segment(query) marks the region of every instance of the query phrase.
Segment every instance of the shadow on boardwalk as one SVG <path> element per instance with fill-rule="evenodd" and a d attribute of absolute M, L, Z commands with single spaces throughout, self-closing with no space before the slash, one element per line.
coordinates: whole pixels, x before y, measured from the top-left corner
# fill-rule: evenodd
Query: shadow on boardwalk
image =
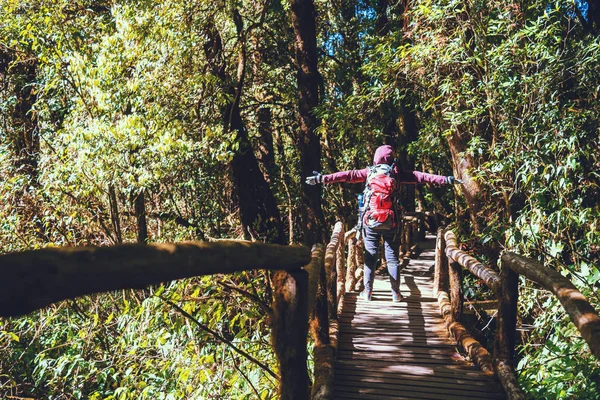
<path fill-rule="evenodd" d="M 435 299 L 432 293 L 433 286 L 434 240 L 430 238 L 421 244 L 422 250 L 418 256 L 410 259 L 407 266 L 403 269 L 401 290 L 405 299 L 399 303 L 392 302 L 388 277 L 376 276 L 372 301 L 368 303 L 352 292 L 346 295 L 343 311 L 340 317 L 340 331 L 338 355 L 335 370 L 335 399 L 446 399 L 450 400 L 475 399 L 505 399 L 504 391 L 495 378 L 481 373 L 478 368 L 458 354 L 454 343 L 449 339 Z"/>

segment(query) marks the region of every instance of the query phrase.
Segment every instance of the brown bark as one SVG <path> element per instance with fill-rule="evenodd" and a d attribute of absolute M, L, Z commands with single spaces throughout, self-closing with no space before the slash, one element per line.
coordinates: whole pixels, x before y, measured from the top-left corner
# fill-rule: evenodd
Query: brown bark
<path fill-rule="evenodd" d="M 463 300 L 462 277 L 462 268 L 458 263 L 454 262 L 450 262 L 449 269 L 449 277 L 450 295 L 452 308 L 453 318 L 456 321 L 461 321 L 463 309 Z"/>
<path fill-rule="evenodd" d="M 435 260 L 434 281 L 433 292 L 435 297 L 441 292 L 446 292 L 449 290 L 448 259 L 445 253 L 446 244 L 443 229 L 439 229 L 437 235 Z"/>
<path fill-rule="evenodd" d="M 501 274 L 501 285 L 498 296 L 498 305 L 497 327 L 494 342 L 494 351 L 495 369 L 498 376 L 510 399 L 524 399 L 525 397 L 518 383 L 514 368 L 514 359 L 517 316 L 518 290 L 518 274 L 507 267 L 503 266 Z"/>
<path fill-rule="evenodd" d="M 110 183 L 109 188 L 109 198 L 110 212 L 111 220 L 115 234 L 115 244 L 122 244 L 122 234 L 120 222 L 120 216 L 116 192 L 114 185 Z"/>
<path fill-rule="evenodd" d="M 343 239 L 343 227 L 341 222 L 337 222 L 335 226 L 332 234 L 330 243 L 327 246 L 325 256 L 325 271 L 327 279 L 327 288 L 328 310 L 329 319 L 337 319 L 337 304 L 338 300 L 337 291 L 337 283 L 338 279 L 336 266 L 337 266 L 336 258 L 339 246 L 341 246 Z"/>
<path fill-rule="evenodd" d="M 241 96 L 244 85 L 246 62 L 246 46 L 244 33 L 238 23 L 238 34 L 240 41 L 240 53 L 238 59 L 238 72 L 237 81 L 228 75 L 223 62 L 223 49 L 220 34 L 214 26 L 207 29 L 207 35 L 209 39 L 205 44 L 205 53 L 213 73 L 219 79 L 230 99 L 222 108 L 222 117 L 225 134 L 236 134 L 238 147 L 230 164 L 240 213 L 240 218 L 246 237 L 281 244 L 285 243 L 285 239 L 282 222 L 275 198 L 261 171 L 249 140 L 246 128 L 241 116 L 240 107 Z M 237 17 L 236 22 L 242 17 L 234 12 Z"/>
<path fill-rule="evenodd" d="M 333 385 L 335 356 L 337 351 L 338 335 L 339 332 L 337 320 L 338 310 L 340 313 L 344 294 L 344 272 L 342 266 L 345 261 L 343 257 L 344 250 L 343 246 L 345 237 L 342 222 L 337 222 L 334 228 L 330 242 L 327 247 L 324 261 L 327 280 L 327 296 L 329 304 L 327 308 L 329 324 L 329 332 L 327 344 L 316 340 L 315 339 L 314 354 L 314 373 L 315 379 L 312 390 L 311 399 L 330 399 L 333 395 Z M 336 305 L 337 301 L 341 302 Z"/>
<path fill-rule="evenodd" d="M 314 381 L 311 393 L 311 400 L 328 400 L 333 398 L 333 383 L 335 356 L 336 350 L 333 345 L 329 344 L 330 345 L 315 345 L 313 350 L 315 362 L 314 363 Z"/>
<path fill-rule="evenodd" d="M 358 267 L 357 255 L 358 247 L 358 240 L 356 239 L 357 233 L 355 228 L 345 233 L 345 241 L 347 244 L 347 249 L 346 269 L 345 288 L 345 292 L 353 291 L 355 289 L 357 278 L 356 274 Z"/>
<path fill-rule="evenodd" d="M 274 290 L 274 295 L 272 329 L 272 341 L 278 361 L 280 374 L 279 399 L 287 400 L 294 399 L 308 399 L 310 382 L 307 369 L 308 301 L 308 275 L 306 271 L 298 270 L 292 272 L 276 271 L 273 276 Z"/>
<path fill-rule="evenodd" d="M 320 267 L 319 279 L 316 296 L 316 302 L 313 316 L 311 319 L 311 334 L 315 343 L 315 346 L 326 345 L 330 344 L 329 329 L 329 314 L 328 301 L 327 276 L 324 262 Z"/>
<path fill-rule="evenodd" d="M 512 366 L 503 361 L 496 361 L 495 366 L 497 375 L 507 394 L 509 400 L 525 400 L 526 396 L 520 387 L 517 379 L 516 374 Z"/>
<path fill-rule="evenodd" d="M 313 245 L 311 252 L 311 262 L 303 268 L 308 272 L 309 276 L 308 299 L 308 307 L 309 313 L 313 313 L 316 306 L 316 301 L 318 289 L 318 285 L 321 273 L 321 269 L 324 262 L 325 246 L 321 244 Z"/>
<path fill-rule="evenodd" d="M 134 200 L 134 211 L 136 219 L 137 235 L 138 243 L 148 243 L 148 232 L 146 215 L 145 206 L 145 191 L 143 188 L 140 192 L 135 195 Z"/>
<path fill-rule="evenodd" d="M 469 356 L 480 368 L 486 374 L 493 374 L 494 370 L 492 357 L 486 349 L 475 339 L 471 336 L 462 324 L 453 318 L 453 310 L 448 293 L 444 291 L 440 291 L 437 296 L 440 311 L 445 321 L 448 331 L 462 348 L 466 351 Z"/>
<path fill-rule="evenodd" d="M 445 234 L 446 246 L 446 255 L 450 258 L 454 260 L 463 267 L 482 280 L 491 289 L 496 293 L 500 293 L 500 288 L 501 282 L 498 273 L 494 270 L 482 264 L 476 259 L 458 248 L 457 245 L 456 237 L 452 231 L 448 230 Z"/>
<path fill-rule="evenodd" d="M 400 115 L 400 125 L 397 134 L 397 144 L 396 144 L 399 163 L 403 170 L 409 170 L 411 171 L 415 169 L 415 162 L 414 158 L 408 155 L 408 146 L 418 138 L 418 126 L 416 114 L 412 109 L 407 106 L 403 106 Z M 413 213 L 416 209 L 416 185 L 401 185 L 400 201 L 405 210 Z"/>
<path fill-rule="evenodd" d="M 267 104 L 269 96 L 266 90 L 262 89 L 265 85 L 267 79 L 263 73 L 264 65 L 271 62 L 267 49 L 259 37 L 252 37 L 251 40 L 256 49 L 253 53 L 252 62 L 255 87 L 257 88 L 255 96 L 260 103 L 257 112 L 257 129 L 258 133 L 257 144 L 257 159 L 265 178 L 266 182 L 271 185 L 277 172 L 277 167 L 275 160 L 273 122 L 273 117 L 271 109 Z"/>
<path fill-rule="evenodd" d="M 546 267 L 534 261 L 510 252 L 506 252 L 501 256 L 502 265 L 507 267 L 533 281 L 550 291 L 557 297 L 570 318 L 581 334 L 583 338 L 588 344 L 592 353 L 596 358 L 600 359 L 600 318 L 597 312 L 590 304 L 582 293 L 578 291 L 572 283 L 558 272 L 552 269 Z"/>
<path fill-rule="evenodd" d="M 346 267 L 345 240 L 345 233 L 342 225 L 342 228 L 339 234 L 339 242 L 337 247 L 336 258 L 337 282 L 337 311 L 336 315 L 340 315 L 346 292 L 345 289 Z M 338 224 L 343 225 L 339 221 L 336 225 Z"/>
<path fill-rule="evenodd" d="M 131 244 L 109 247 L 52 248 L 15 253 L 0 256 L 0 263 L 3 267 L 3 278 L 0 282 L 0 316 L 15 316 L 33 311 L 57 301 L 92 293 L 131 288 L 143 288 L 149 285 L 180 278 L 257 269 L 282 269 L 289 270 L 306 265 L 310 260 L 310 249 L 297 246 L 285 246 L 238 241 L 221 241 L 213 243 L 193 242 L 173 244 Z"/>
<path fill-rule="evenodd" d="M 317 67 L 318 58 L 316 36 L 315 6 L 313 0 L 292 0 L 290 4 L 292 13 L 292 21 L 295 37 L 295 42 L 298 90 L 298 103 L 300 127 L 296 140 L 296 144 L 300 154 L 300 172 L 302 177 L 310 176 L 315 171 L 320 171 L 321 145 L 315 131 L 320 122 L 313 112 L 319 103 L 319 85 L 320 77 Z M 303 184 L 301 188 L 302 203 L 301 207 L 302 227 L 304 234 L 304 243 L 311 244 L 322 242 L 326 236 L 324 229 L 324 217 L 321 206 L 321 185 L 312 186 Z"/>
<path fill-rule="evenodd" d="M 266 183 L 272 183 L 276 172 L 273 135 L 272 118 L 272 114 L 270 108 L 266 107 L 260 107 L 257 113 L 259 138 L 258 139 L 258 160 L 261 164 Z"/>
<path fill-rule="evenodd" d="M 465 182 L 461 187 L 468 206 L 468 210 L 472 226 L 475 233 L 481 233 L 485 222 L 482 216 L 485 203 L 483 190 L 477 180 L 472 178 L 470 170 L 474 167 L 473 157 L 467 154 L 466 135 L 454 132 L 446 138 L 447 139 L 453 162 L 454 175 Z"/>
<path fill-rule="evenodd" d="M 507 267 L 503 267 L 501 274 L 501 290 L 498 291 L 498 307 L 497 326 L 494 343 L 494 358 L 505 362 L 510 365 L 513 365 L 514 358 L 517 315 L 518 291 L 518 274 Z"/>

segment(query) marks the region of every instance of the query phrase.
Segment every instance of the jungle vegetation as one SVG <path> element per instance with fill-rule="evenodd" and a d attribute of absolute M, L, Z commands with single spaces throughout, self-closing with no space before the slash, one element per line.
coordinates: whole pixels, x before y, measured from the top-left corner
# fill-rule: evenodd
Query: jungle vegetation
<path fill-rule="evenodd" d="M 162 0 L 0 0 L 0 253 L 47 247 L 241 238 L 279 243 L 317 243 L 326 239 L 332 221 L 354 225 L 357 187 L 307 187 L 303 178 L 313 172 L 365 168 L 378 144 L 396 145 L 403 168 L 461 177 L 466 184 L 451 191 L 408 187 L 403 194 L 404 208 L 437 211 L 454 225 L 468 246 L 494 267 L 503 249 L 529 256 L 569 277 L 598 309 L 600 302 L 600 14 L 598 2 L 579 0 L 412 0 L 285 0 Z M 142 290 L 112 292 L 65 301 L 21 317 L 0 320 L 0 395 L 46 399 L 126 399 L 275 398 L 275 366 L 269 336 L 271 290 L 268 273 L 255 272 L 180 280 Z M 600 367 L 554 297 L 529 282 L 521 280 L 518 380 L 532 399 L 600 399 Z M 472 300 L 487 296 L 475 280 L 466 292 Z M 258 364 L 234 349 L 251 354 Z"/>

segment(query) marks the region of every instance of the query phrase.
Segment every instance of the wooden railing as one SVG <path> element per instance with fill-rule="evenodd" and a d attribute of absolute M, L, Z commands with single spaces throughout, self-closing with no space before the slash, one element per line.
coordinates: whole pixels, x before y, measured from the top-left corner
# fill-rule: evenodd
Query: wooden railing
<path fill-rule="evenodd" d="M 272 328 L 272 343 L 279 362 L 280 399 L 309 398 L 312 386 L 313 399 L 331 398 L 333 383 L 333 365 L 337 343 L 337 316 L 345 294 L 346 265 L 344 246 L 351 236 L 345 236 L 340 221 L 335 226 L 330 242 L 327 246 L 317 245 L 311 250 L 301 246 L 283 246 L 243 241 L 190 242 L 186 243 L 141 245 L 131 244 L 109 247 L 52 248 L 0 255 L 0 267 L 3 277 L 0 281 L 0 317 L 20 316 L 58 301 L 83 295 L 122 289 L 133 289 L 176 279 L 220 273 L 230 273 L 253 269 L 274 270 L 272 277 L 274 290 Z M 307 346 L 309 323 L 314 345 L 315 382 L 311 385 L 307 368 L 308 353 Z"/>
<path fill-rule="evenodd" d="M 345 233 L 341 222 L 336 222 L 328 245 L 314 245 L 311 251 L 304 246 L 284 246 L 244 241 L 191 242 L 171 244 L 130 244 L 108 247 L 51 248 L 0 255 L 0 267 L 3 277 L 0 281 L 0 317 L 19 316 L 59 301 L 83 295 L 122 289 L 136 289 L 171 280 L 220 273 L 230 273 L 254 269 L 272 270 L 273 292 L 272 343 L 279 365 L 279 398 L 284 399 L 330 399 L 333 394 L 333 369 L 338 340 L 338 319 L 346 292 L 362 290 L 362 267 L 364 257 L 362 240 L 357 240 L 357 229 Z M 407 253 L 419 236 L 422 218 L 418 214 L 404 218 L 402 225 L 402 253 Z M 307 364 L 308 357 L 307 340 L 309 332 L 313 342 L 314 364 L 314 381 L 311 386 Z"/>
<path fill-rule="evenodd" d="M 584 296 L 575 287 L 572 283 L 557 272 L 525 257 L 506 251 L 501 257 L 501 273 L 485 266 L 476 259 L 458 248 L 455 235 L 449 230 L 438 230 L 434 283 L 434 293 L 437 297 L 441 312 L 446 322 L 449 331 L 470 356 L 486 374 L 496 372 L 510 399 L 524 399 L 525 395 L 518 384 L 514 370 L 514 359 L 516 330 L 519 274 L 537 283 L 557 297 L 595 356 L 600 360 L 600 317 Z M 495 335 L 493 356 L 471 336 L 460 322 L 463 306 L 462 271 L 467 271 L 480 278 L 498 297 L 497 327 Z"/>

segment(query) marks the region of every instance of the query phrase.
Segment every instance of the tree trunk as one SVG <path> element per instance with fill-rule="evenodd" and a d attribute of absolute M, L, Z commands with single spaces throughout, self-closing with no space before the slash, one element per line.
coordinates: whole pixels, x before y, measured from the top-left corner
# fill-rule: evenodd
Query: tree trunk
<path fill-rule="evenodd" d="M 319 102 L 319 73 L 317 67 L 318 57 L 317 53 L 315 8 L 313 0 L 291 0 L 292 22 L 295 35 L 295 42 L 298 85 L 300 129 L 295 142 L 299 150 L 301 166 L 299 179 L 312 175 L 314 171 L 320 171 L 321 147 L 318 137 L 315 132 L 319 124 L 318 118 L 313 113 Z M 304 242 L 310 245 L 315 243 L 322 242 L 325 237 L 324 228 L 324 217 L 321 206 L 321 197 L 322 189 L 321 185 L 310 186 L 302 183 L 301 190 L 302 204 L 301 208 L 302 226 L 304 233 Z"/>
<path fill-rule="evenodd" d="M 588 8 L 588 20 L 591 25 L 594 32 L 596 34 L 600 33 L 600 0 L 587 0 Z"/>
<path fill-rule="evenodd" d="M 462 191 L 468 204 L 468 210 L 473 228 L 475 233 L 479 233 L 482 231 L 483 223 L 481 212 L 483 209 L 483 192 L 481 186 L 476 180 L 471 178 L 470 171 L 474 164 L 471 156 L 467 155 L 466 142 L 460 134 L 454 132 L 446 138 L 449 145 L 453 163 L 454 175 L 463 180 Z"/>
<path fill-rule="evenodd" d="M 390 31 L 389 24 L 389 20 L 387 16 L 387 9 L 389 4 L 388 0 L 377 0 L 377 1 L 374 7 L 377 15 L 375 23 L 375 28 L 377 36 L 383 36 L 387 35 Z"/>
<path fill-rule="evenodd" d="M 148 242 L 148 234 L 146 214 L 145 207 L 145 189 L 142 189 L 135 195 L 134 200 L 134 210 L 136 219 L 137 229 L 137 235 L 138 243 L 144 244 Z"/>
<path fill-rule="evenodd" d="M 271 110 L 267 107 L 261 106 L 257 113 L 258 123 L 258 131 L 259 135 L 258 142 L 258 160 L 262 168 L 265 180 L 268 183 L 272 183 L 277 169 L 275 161 L 273 137 L 272 116 Z"/>
<path fill-rule="evenodd" d="M 278 170 L 275 161 L 273 126 L 272 127 L 273 118 L 271 109 L 266 103 L 269 97 L 264 89 L 257 89 L 256 98 L 263 103 L 259 107 L 257 113 L 257 125 L 258 135 L 257 158 L 264 176 L 265 180 L 268 184 L 272 184 Z M 254 53 L 253 71 L 254 75 L 254 81 L 257 87 L 260 88 L 264 86 L 267 80 L 261 70 L 263 65 L 270 65 L 272 60 L 269 59 L 267 49 L 262 45 L 259 36 L 252 39 L 253 45 L 258 48 Z"/>
<path fill-rule="evenodd" d="M 122 234 L 120 222 L 120 216 L 115 188 L 113 184 L 109 184 L 109 199 L 111 220 L 115 234 L 115 244 L 122 244 Z"/>
<path fill-rule="evenodd" d="M 207 29 L 208 40 L 204 47 L 205 53 L 213 73 L 220 81 L 231 100 L 222 107 L 222 116 L 225 134 L 233 133 L 237 135 L 238 148 L 230 164 L 235 191 L 239 202 L 240 218 L 246 237 L 269 242 L 283 244 L 285 240 L 281 219 L 275 198 L 261 171 L 249 140 L 247 132 L 240 113 L 240 100 L 244 82 L 246 58 L 244 40 L 242 40 L 238 63 L 238 75 L 236 84 L 231 84 L 235 81 L 228 75 L 223 63 L 223 52 L 221 36 L 214 26 Z M 242 34 L 238 31 L 240 38 Z"/>
<path fill-rule="evenodd" d="M 404 106 L 401 115 L 401 125 L 398 132 L 398 141 L 397 150 L 399 162 L 404 170 L 415 170 L 415 161 L 413 157 L 409 156 L 408 151 L 408 145 L 418 139 L 418 129 L 417 118 L 414 111 L 408 107 Z M 416 185 L 403 185 L 400 197 L 401 205 L 409 212 L 414 212 L 416 209 Z"/>
<path fill-rule="evenodd" d="M 37 97 L 35 91 L 35 84 L 37 76 L 37 60 L 34 56 L 24 60 L 15 60 L 15 56 L 8 49 L 0 48 L 0 81 L 3 85 L 5 90 L 11 90 L 15 100 L 6 128 L 13 151 L 13 165 L 16 171 L 29 177 L 31 184 L 37 184 L 38 166 L 38 160 L 40 145 L 37 124 L 37 114 L 33 109 Z"/>

